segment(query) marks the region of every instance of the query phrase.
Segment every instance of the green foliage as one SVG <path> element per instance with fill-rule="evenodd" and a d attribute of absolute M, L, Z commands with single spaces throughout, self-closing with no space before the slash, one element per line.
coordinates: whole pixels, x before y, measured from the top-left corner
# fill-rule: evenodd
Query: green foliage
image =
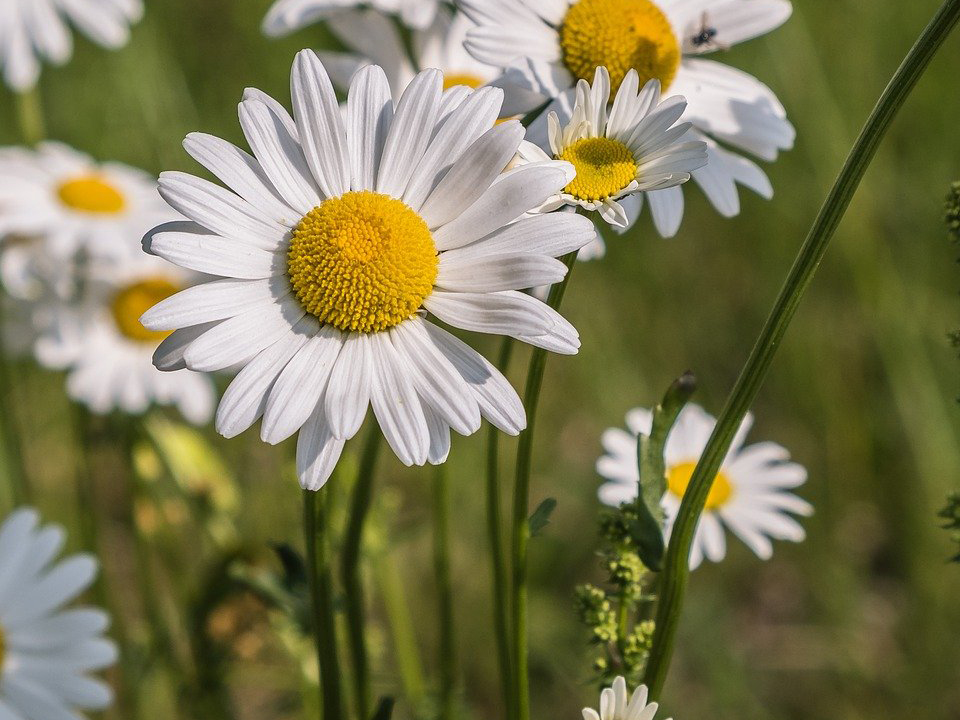
<path fill-rule="evenodd" d="M 956 181 L 951 184 L 951 187 L 945 202 L 945 218 L 948 230 L 951 236 L 955 242 L 960 242 L 960 181 Z"/>
<path fill-rule="evenodd" d="M 948 502 L 944 509 L 939 513 L 939 517 L 943 518 L 945 522 L 942 528 L 952 531 L 952 540 L 958 547 L 958 552 L 952 559 L 953 562 L 960 563 L 960 491 L 951 493 L 948 498 Z"/>
<path fill-rule="evenodd" d="M 528 525 L 531 537 L 538 537 L 550 523 L 550 519 L 558 504 L 556 499 L 552 498 L 548 498 L 541 502 L 529 519 Z"/>

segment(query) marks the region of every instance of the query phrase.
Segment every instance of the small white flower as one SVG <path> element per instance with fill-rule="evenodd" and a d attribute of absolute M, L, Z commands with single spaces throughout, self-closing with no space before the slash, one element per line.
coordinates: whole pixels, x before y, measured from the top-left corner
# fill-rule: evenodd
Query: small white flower
<path fill-rule="evenodd" d="M 147 250 L 181 266 L 225 278 L 192 288 L 159 304 L 141 319 L 148 329 L 175 332 L 158 348 L 157 366 L 211 371 L 244 365 L 220 404 L 216 426 L 227 438 L 240 434 L 263 416 L 261 438 L 275 444 L 298 433 L 298 471 L 302 486 L 316 490 L 328 480 L 346 441 L 357 433 L 370 405 L 394 453 L 407 465 L 443 462 L 449 452 L 451 428 L 464 436 L 478 430 L 483 416 L 504 431 L 516 435 L 525 425 L 524 409 L 511 385 L 481 355 L 428 319 L 429 315 L 460 329 L 511 336 L 558 353 L 575 353 L 580 345 L 577 332 L 560 314 L 518 290 L 561 280 L 567 269 L 556 257 L 578 250 L 596 236 L 589 219 L 570 214 L 524 216 L 571 181 L 572 166 L 561 162 L 534 164 L 503 173 L 523 139 L 523 128 L 516 121 L 495 125 L 503 95 L 497 88 L 443 90 L 443 74 L 433 69 L 417 75 L 395 105 L 384 71 L 368 65 L 354 76 L 343 115 L 328 75 L 314 52 L 302 51 L 292 72 L 294 118 L 265 94 L 250 90 L 240 107 L 240 121 L 254 156 L 209 135 L 189 135 L 186 149 L 234 192 L 184 173 L 163 173 L 160 191 L 173 207 L 195 222 L 158 228 L 144 240 Z"/>
<path fill-rule="evenodd" d="M 723 524 L 732 531 L 762 559 L 770 559 L 773 550 L 771 539 L 799 542 L 805 538 L 804 529 L 790 514 L 808 516 L 814 511 L 810 504 L 788 491 L 803 484 L 807 478 L 807 471 L 798 464 L 789 461 L 789 452 L 777 444 L 765 442 L 743 447 L 754 419 L 749 414 L 744 420 L 713 484 L 695 534 L 690 557 L 690 568 L 697 568 L 704 557 L 714 562 L 721 561 L 727 552 Z M 685 406 L 667 439 L 665 457 L 668 489 L 662 500 L 665 517 L 665 533 L 669 535 L 691 476 L 717 422 L 698 405 Z M 597 472 L 608 481 L 599 490 L 600 500 L 611 507 L 633 501 L 637 495 L 639 474 L 637 464 L 637 436 L 651 431 L 652 415 L 648 409 L 633 409 L 626 417 L 629 432 L 616 428 L 607 429 L 602 439 L 606 454 L 597 461 Z"/>
<path fill-rule="evenodd" d="M 796 134 L 775 94 L 751 75 L 700 56 L 768 33 L 786 21 L 792 10 L 789 0 L 503 0 L 458 0 L 458 4 L 479 26 L 468 33 L 467 49 L 481 62 L 505 68 L 499 84 L 507 91 L 504 112 L 523 115 L 549 101 L 563 119 L 571 114 L 577 79 L 590 81 L 597 67 L 607 66 L 616 91 L 631 68 L 639 72 L 641 85 L 652 79 L 659 80 L 665 95 L 683 95 L 689 103 L 684 118 L 693 124 L 695 136 L 708 144 L 709 164 L 692 175 L 720 214 L 729 217 L 740 213 L 738 183 L 769 199 L 773 189 L 763 170 L 737 150 L 773 162 L 781 150 L 791 149 Z M 684 197 L 681 188 L 673 187 L 648 194 L 652 217 L 659 233 L 668 238 L 676 234 L 684 214 Z M 542 116 L 531 128 L 531 139 L 544 146 L 547 128 Z"/>
<path fill-rule="evenodd" d="M 582 712 L 584 720 L 653 720 L 658 707 L 657 703 L 647 703 L 648 695 L 648 690 L 645 685 L 641 685 L 635 689 L 632 695 L 628 696 L 626 682 L 622 676 L 618 676 L 614 681 L 612 687 L 604 689 L 601 694 L 599 713 L 591 708 L 584 708 Z"/>
<path fill-rule="evenodd" d="M 72 40 L 67 21 L 95 42 L 107 48 L 116 49 L 126 44 L 129 38 L 130 26 L 141 19 L 143 12 L 142 0 L 0 0 L 0 60 L 6 84 L 16 91 L 25 91 L 34 86 L 39 78 L 41 58 L 58 65 L 66 62 L 72 56 Z"/>
<path fill-rule="evenodd" d="M 55 525 L 40 527 L 38 514 L 33 509 L 18 509 L 0 525 L 0 717 L 11 720 L 50 720 L 54 718 L 78 718 L 77 710 L 99 711 L 111 706 L 113 697 L 109 686 L 89 675 L 115 664 L 117 657 L 116 646 L 103 636 L 109 625 L 109 617 L 103 610 L 92 608 L 64 608 L 94 582 L 98 569 L 98 562 L 88 554 L 74 555 L 53 564 L 66 539 L 63 529 Z"/>
<path fill-rule="evenodd" d="M 270 9 L 263 23 L 263 32 L 270 36 L 282 36 L 298 30 L 320 20 L 324 20 L 336 15 L 339 11 L 369 7 L 377 11 L 398 15 L 404 24 L 411 28 L 422 29 L 431 24 L 444 0 L 277 0 Z"/>
<path fill-rule="evenodd" d="M 42 237 L 45 242 L 44 251 L 53 263 L 69 262 L 79 251 L 98 259 L 129 258 L 137 249 L 130 240 L 141 236 L 149 228 L 174 216 L 158 194 L 156 181 L 144 172 L 119 163 L 96 163 L 88 156 L 60 143 L 45 142 L 36 151 L 20 148 L 0 148 L 0 236 Z"/>
<path fill-rule="evenodd" d="M 599 212 L 605 221 L 617 228 L 625 228 L 636 218 L 645 193 L 679 185 L 689 180 L 691 172 L 707 164 L 706 144 L 688 138 L 689 123 L 676 124 L 687 105 L 683 98 L 675 96 L 660 103 L 659 81 L 651 79 L 641 91 L 637 71 L 629 70 L 609 111 L 610 78 L 605 66 L 596 69 L 593 86 L 582 80 L 578 83 L 573 114 L 563 126 L 555 111 L 548 115 L 548 148 L 553 158 L 570 162 L 576 170 L 576 177 L 563 191 L 546 203 L 543 210 L 550 211 L 566 205 Z M 524 162 L 540 162 L 551 159 L 540 147 L 526 140 L 520 149 Z"/>

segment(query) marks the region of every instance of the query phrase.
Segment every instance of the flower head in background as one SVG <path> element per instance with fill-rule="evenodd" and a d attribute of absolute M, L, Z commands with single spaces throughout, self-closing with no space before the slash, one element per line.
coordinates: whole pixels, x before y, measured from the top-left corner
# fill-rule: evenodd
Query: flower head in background
<path fill-rule="evenodd" d="M 327 481 L 347 439 L 356 434 L 371 404 L 385 438 L 406 465 L 443 462 L 450 448 L 450 428 L 464 435 L 477 431 L 483 415 L 504 431 L 516 435 L 525 425 L 524 409 L 512 387 L 485 358 L 428 319 L 428 314 L 456 328 L 510 336 L 559 353 L 575 353 L 580 345 L 576 330 L 554 310 L 518 290 L 561 280 L 567 269 L 556 257 L 579 249 L 596 235 L 589 220 L 572 214 L 524 216 L 571 181 L 572 167 L 557 161 L 504 171 L 523 139 L 523 128 L 516 121 L 495 125 L 502 99 L 499 89 L 444 93 L 442 73 L 432 69 L 416 76 L 395 105 L 385 73 L 377 66 L 367 66 L 354 76 L 343 115 L 326 71 L 313 51 L 301 52 L 292 72 L 294 118 L 264 94 L 250 90 L 240 107 L 240 122 L 254 156 L 213 136 L 188 135 L 185 148 L 233 191 L 183 173 L 163 173 L 159 184 L 165 199 L 193 222 L 159 227 L 145 238 L 146 250 L 181 266 L 224 278 L 195 287 L 161 303 L 142 318 L 147 329 L 173 332 L 156 357 L 158 368 L 186 366 L 203 372 L 244 365 L 221 401 L 216 426 L 228 438 L 241 433 L 263 416 L 261 438 L 275 444 L 298 433 L 298 471 L 303 487 L 317 489 Z"/>
<path fill-rule="evenodd" d="M 393 94 L 398 97 L 411 81 L 418 71 L 435 67 L 443 72 L 445 89 L 460 85 L 476 89 L 499 76 L 499 69 L 479 62 L 470 55 L 464 47 L 467 31 L 475 25 L 462 13 L 452 14 L 443 7 L 436 14 L 434 21 L 425 28 L 412 30 L 410 42 L 413 52 L 413 62 L 407 48 L 407 43 L 398 26 L 387 17 L 372 9 L 344 12 L 329 18 L 328 27 L 349 52 L 322 51 L 318 53 L 334 84 L 339 88 L 347 88 L 353 76 L 361 67 L 372 64 L 380 65 L 387 75 Z"/>
<path fill-rule="evenodd" d="M 625 679 L 621 676 L 615 679 L 611 687 L 604 689 L 601 694 L 599 712 L 591 708 L 585 708 L 582 712 L 584 720 L 653 720 L 658 707 L 657 703 L 647 703 L 648 691 L 646 685 L 641 685 L 635 689 L 632 695 L 628 695 Z"/>
<path fill-rule="evenodd" d="M 91 608 L 64 608 L 94 582 L 98 569 L 98 561 L 87 555 L 74 555 L 53 564 L 66 539 L 63 529 L 54 525 L 40 526 L 38 514 L 33 509 L 20 509 L 10 515 L 0 527 L 0 716 L 14 720 L 50 720 L 54 718 L 77 718 L 76 710 L 102 711 L 112 703 L 112 692 L 106 684 L 89 675 L 115 664 L 117 657 L 116 646 L 103 636 L 109 625 L 109 617 L 103 610 Z"/>
<path fill-rule="evenodd" d="M 805 531 L 791 514 L 805 516 L 813 513 L 810 504 L 788 491 L 803 484 L 807 478 L 807 471 L 798 464 L 789 461 L 789 451 L 777 444 L 765 442 L 743 447 L 752 424 L 752 416 L 747 415 L 713 483 L 695 534 L 690 557 L 691 568 L 697 568 L 704 557 L 714 562 L 722 560 L 726 552 L 724 525 L 734 533 L 763 560 L 772 556 L 772 539 L 800 542 L 805 538 Z M 667 439 L 665 455 L 668 488 L 662 500 L 665 517 L 665 534 L 669 534 L 691 477 L 716 423 L 699 405 L 685 406 Z M 639 475 L 637 464 L 637 436 L 651 431 L 652 413 L 645 409 L 636 409 L 627 414 L 628 432 L 618 428 L 607 429 L 602 438 L 606 453 L 597 463 L 597 472 L 608 481 L 599 490 L 600 500 L 611 507 L 633 501 L 637 495 Z"/>
<path fill-rule="evenodd" d="M 520 114 L 531 111 L 549 99 L 563 122 L 572 115 L 577 80 L 591 81 L 597 67 L 608 67 L 614 92 L 619 89 L 631 69 L 638 73 L 640 86 L 659 79 L 664 95 L 683 95 L 688 103 L 684 119 L 693 123 L 695 137 L 708 143 L 709 164 L 693 173 L 693 177 L 722 216 L 735 216 L 740 210 L 738 183 L 769 199 L 773 190 L 764 172 L 738 150 L 771 162 L 794 143 L 795 132 L 774 93 L 752 76 L 728 66 L 699 56 L 763 35 L 785 22 L 792 12 L 789 0 L 496 0 L 459 0 L 458 4 L 479 26 L 468 33 L 467 49 L 481 62 L 504 68 L 503 77 L 496 82 L 507 91 L 504 112 Z M 675 187 L 650 193 L 648 199 L 655 224 L 661 236 L 676 235 L 685 209 L 682 190 Z M 544 147 L 548 128 L 543 117 L 531 127 L 531 140 Z"/>
<path fill-rule="evenodd" d="M 636 70 L 629 70 L 617 93 L 612 108 L 608 111 L 611 86 L 608 70 L 602 66 L 596 70 L 593 85 L 581 80 L 578 84 L 573 115 L 565 125 L 561 125 L 558 115 L 552 111 L 548 117 L 549 150 L 553 158 L 570 162 L 576 170 L 575 179 L 544 207 L 547 212 L 567 204 L 600 213 L 605 221 L 617 228 L 625 228 L 637 219 L 644 193 L 676 186 L 689 180 L 690 173 L 707 163 L 707 149 L 703 142 L 688 139 L 689 123 L 676 124 L 686 106 L 683 98 L 675 96 L 661 103 L 658 80 L 651 80 L 641 91 Z M 551 159 L 542 149 L 526 140 L 520 149 L 524 162 L 538 162 Z"/>
<path fill-rule="evenodd" d="M 341 11 L 354 9 L 371 8 L 376 11 L 397 15 L 407 27 L 422 29 L 430 25 L 434 20 L 444 0 L 276 0 L 263 21 L 263 32 L 270 36 L 283 36 L 303 28 L 315 22 L 328 19 Z"/>
<path fill-rule="evenodd" d="M 0 0 L 0 61 L 5 83 L 14 90 L 20 92 L 30 90 L 39 79 L 41 58 L 58 65 L 66 62 L 72 55 L 72 39 L 67 23 L 71 24 L 95 42 L 106 48 L 117 49 L 126 44 L 129 38 L 130 26 L 140 20 L 143 14 L 142 0 Z"/>
<path fill-rule="evenodd" d="M 43 240 L 43 251 L 53 263 L 69 262 L 79 251 L 94 259 L 124 259 L 139 254 L 139 249 L 130 239 L 142 236 L 147 229 L 172 217 L 170 209 L 158 195 L 156 181 L 144 172 L 119 163 L 97 163 L 88 156 L 60 143 L 44 142 L 35 151 L 21 148 L 0 148 L 0 237 L 12 235 Z"/>

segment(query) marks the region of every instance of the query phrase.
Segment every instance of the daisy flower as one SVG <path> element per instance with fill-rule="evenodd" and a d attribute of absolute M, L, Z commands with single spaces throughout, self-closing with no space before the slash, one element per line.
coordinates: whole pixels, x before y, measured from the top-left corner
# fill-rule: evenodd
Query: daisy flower
<path fill-rule="evenodd" d="M 109 617 L 103 610 L 91 608 L 64 608 L 94 582 L 98 569 L 98 562 L 89 555 L 74 555 L 53 564 L 66 539 L 63 529 L 55 525 L 40 526 L 37 511 L 19 508 L 0 525 L 0 717 L 11 720 L 50 720 L 54 718 L 78 718 L 77 710 L 101 711 L 112 704 L 112 692 L 105 683 L 88 675 L 113 665 L 117 658 L 116 646 L 103 635 L 109 626 Z"/>
<path fill-rule="evenodd" d="M 648 695 L 648 690 L 646 686 L 642 685 L 636 688 L 632 695 L 628 696 L 625 679 L 619 675 L 614 681 L 612 687 L 606 688 L 602 691 L 600 699 L 599 712 L 591 708 L 583 708 L 583 720 L 653 720 L 658 707 L 657 703 L 647 703 Z"/>
<path fill-rule="evenodd" d="M 253 90 L 240 105 L 240 122 L 254 157 L 220 139 L 196 134 L 187 137 L 186 149 L 234 192 L 184 173 L 163 173 L 159 184 L 164 198 L 194 223 L 159 227 L 144 240 L 148 251 L 188 268 L 224 278 L 175 295 L 142 317 L 145 327 L 158 331 L 176 330 L 157 352 L 158 368 L 184 365 L 203 372 L 244 365 L 221 401 L 216 426 L 227 438 L 239 434 L 263 416 L 261 438 L 273 444 L 299 433 L 297 463 L 302 486 L 316 490 L 327 481 L 347 439 L 357 434 L 369 404 L 397 457 L 406 465 L 443 462 L 450 448 L 450 428 L 465 436 L 478 430 L 482 415 L 503 431 L 516 435 L 525 425 L 524 411 L 514 389 L 488 361 L 427 317 L 465 330 L 507 335 L 556 352 L 574 354 L 580 345 L 576 330 L 554 310 L 518 290 L 561 280 L 567 268 L 556 257 L 577 250 L 595 237 L 592 222 L 575 214 L 526 215 L 571 181 L 571 165 L 552 161 L 502 172 L 516 153 L 525 131 L 516 121 L 495 125 L 503 94 L 496 88 L 442 90 L 442 73 L 432 69 L 417 75 L 394 105 L 384 70 L 369 65 L 354 75 L 343 117 L 325 68 L 312 50 L 299 53 L 292 71 L 293 119 L 275 100 Z"/>
<path fill-rule="evenodd" d="M 127 258 L 138 249 L 131 247 L 130 237 L 141 237 L 145 229 L 171 218 L 170 210 L 158 195 L 156 181 L 144 172 L 118 163 L 97 163 L 88 156 L 60 143 L 45 142 L 36 151 L 20 148 L 0 148 L 0 236 L 42 237 L 46 244 L 44 250 L 55 264 L 67 262 L 80 250 L 95 258 Z"/>
<path fill-rule="evenodd" d="M 445 89 L 460 85 L 476 89 L 499 76 L 500 69 L 479 63 L 464 48 L 467 31 L 475 25 L 462 13 L 451 13 L 445 9 L 438 11 L 434 20 L 428 27 L 412 30 L 410 42 L 413 52 L 412 62 L 407 48 L 407 42 L 397 25 L 388 18 L 373 9 L 338 13 L 327 22 L 328 27 L 349 52 L 322 51 L 318 53 L 334 84 L 340 88 L 346 88 L 356 71 L 365 65 L 376 64 L 384 68 L 394 95 L 399 96 L 420 69 L 437 68 L 443 72 Z"/>
<path fill-rule="evenodd" d="M 691 172 L 707 163 L 706 145 L 699 141 L 682 141 L 690 127 L 689 123 L 675 124 L 687 106 L 683 98 L 674 96 L 661 104 L 658 80 L 652 80 L 638 93 L 638 74 L 631 68 L 618 90 L 612 109 L 608 112 L 611 87 L 609 73 L 605 67 L 598 67 L 592 85 L 582 80 L 578 83 L 573 113 L 567 124 L 562 127 L 555 111 L 547 116 L 549 150 L 554 158 L 570 162 L 577 171 L 574 180 L 545 205 L 547 211 L 566 205 L 599 212 L 604 221 L 623 229 L 630 221 L 629 212 L 639 207 L 644 193 L 675 186 L 689 180 Z M 526 140 L 520 150 L 525 162 L 540 162 L 550 159 L 544 150 Z"/>
<path fill-rule="evenodd" d="M 380 12 L 397 15 L 405 25 L 412 28 L 423 29 L 431 24 L 444 0 L 277 0 L 270 9 L 263 23 L 263 33 L 275 37 L 289 34 L 320 20 L 328 19 L 339 11 L 368 7 Z"/>
<path fill-rule="evenodd" d="M 494 0 L 459 0 L 459 5 L 479 26 L 468 32 L 467 49 L 481 62 L 505 68 L 499 84 L 507 90 L 504 112 L 522 114 L 552 100 L 551 109 L 570 115 L 578 79 L 590 81 L 597 67 L 608 67 L 614 92 L 619 89 L 631 69 L 638 73 L 640 86 L 653 79 L 660 81 L 664 94 L 685 96 L 688 104 L 684 119 L 693 123 L 693 136 L 707 143 L 709 163 L 692 174 L 715 208 L 725 217 L 739 214 L 738 183 L 769 199 L 772 188 L 764 172 L 740 150 L 766 161 L 776 160 L 779 151 L 791 148 L 796 134 L 775 94 L 751 75 L 701 56 L 770 32 L 787 20 L 792 10 L 789 0 Z M 685 210 L 682 189 L 675 187 L 650 193 L 648 199 L 658 233 L 668 238 L 676 234 Z M 539 145 L 546 135 L 545 123 L 531 129 Z"/>
<path fill-rule="evenodd" d="M 68 22 L 101 46 L 112 49 L 120 48 L 128 42 L 131 26 L 141 19 L 143 12 L 142 0 L 0 0 L 0 62 L 6 84 L 15 91 L 22 92 L 31 89 L 39 79 L 41 58 L 58 65 L 66 62 L 72 54 L 72 39 L 67 26 Z"/>
<path fill-rule="evenodd" d="M 762 560 L 772 556 L 772 539 L 800 542 L 805 538 L 805 531 L 791 514 L 807 516 L 814 512 L 811 505 L 788 491 L 803 484 L 807 478 L 807 471 L 798 464 L 789 461 L 789 451 L 777 444 L 765 442 L 743 447 L 754 419 L 749 414 L 744 420 L 713 484 L 694 536 L 690 559 L 691 569 L 698 567 L 705 557 L 714 562 L 722 560 L 726 553 L 725 526 L 735 534 Z M 665 451 L 667 489 L 661 501 L 665 516 L 665 534 L 669 534 L 694 470 L 717 422 L 698 405 L 685 406 L 667 439 Z M 599 488 L 599 497 L 604 504 L 615 506 L 635 500 L 638 488 L 637 441 L 638 434 L 650 434 L 653 413 L 646 409 L 634 409 L 627 414 L 626 420 L 629 432 L 616 428 L 608 429 L 601 438 L 606 453 L 597 463 L 597 472 L 609 481 Z"/>

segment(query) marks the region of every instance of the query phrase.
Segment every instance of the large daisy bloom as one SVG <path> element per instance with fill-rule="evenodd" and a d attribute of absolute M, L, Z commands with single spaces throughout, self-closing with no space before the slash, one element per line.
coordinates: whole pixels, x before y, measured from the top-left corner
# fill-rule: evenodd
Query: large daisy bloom
<path fill-rule="evenodd" d="M 198 134 L 187 137 L 186 149 L 234 192 L 183 173 L 163 173 L 159 188 L 170 204 L 194 222 L 158 228 L 144 240 L 147 250 L 184 267 L 224 278 L 180 293 L 149 311 L 141 320 L 151 331 L 177 330 L 161 346 L 155 359 L 159 368 L 186 366 L 203 372 L 244 365 L 221 401 L 216 426 L 227 437 L 238 435 L 263 416 L 261 438 L 273 444 L 299 433 L 297 464 L 302 486 L 317 490 L 329 477 L 346 440 L 357 433 L 370 404 L 384 435 L 400 460 L 407 465 L 443 462 L 450 448 L 450 428 L 464 435 L 478 430 L 482 415 L 503 431 L 516 435 L 525 425 L 524 410 L 513 388 L 490 363 L 427 316 L 464 330 L 507 335 L 559 353 L 576 353 L 580 342 L 576 330 L 554 310 L 519 290 L 560 281 L 567 269 L 556 257 L 578 250 L 596 235 L 589 220 L 572 214 L 527 215 L 571 180 L 572 168 L 568 163 L 548 162 L 505 171 L 525 134 L 517 121 L 495 125 L 502 99 L 498 88 L 442 90 L 443 76 L 434 69 L 418 74 L 394 105 L 384 71 L 369 65 L 354 76 L 343 117 L 328 75 L 312 50 L 298 54 L 292 73 L 293 118 L 264 94 L 251 90 L 240 106 L 240 121 L 254 157 L 220 139 Z"/>
<path fill-rule="evenodd" d="M 641 91 L 638 87 L 638 74 L 631 68 L 616 94 L 612 109 L 608 110 L 611 89 L 609 73 L 604 66 L 596 69 L 593 85 L 582 80 L 578 83 L 573 115 L 564 126 L 555 112 L 548 114 L 548 143 L 552 157 L 572 163 L 576 171 L 575 179 L 546 205 L 548 210 L 565 205 L 596 211 L 612 226 L 624 228 L 636 217 L 644 193 L 675 186 L 689 180 L 691 172 L 707 164 L 706 144 L 699 141 L 682 141 L 690 127 L 689 123 L 676 124 L 686 106 L 684 98 L 675 96 L 661 103 L 659 81 L 651 79 Z M 541 148 L 525 140 L 521 152 L 525 161 L 541 162 L 550 158 Z"/>
<path fill-rule="evenodd" d="M 58 65 L 66 62 L 72 54 L 72 39 L 67 23 L 71 24 L 95 42 L 107 48 L 116 49 L 126 44 L 129 38 L 130 26 L 141 19 L 143 12 L 142 0 L 0 0 L 0 64 L 6 84 L 15 91 L 21 92 L 32 88 L 39 78 L 41 58 Z"/>
<path fill-rule="evenodd" d="M 618 676 L 614 681 L 611 687 L 603 689 L 600 699 L 599 712 L 591 708 L 584 708 L 582 712 L 583 720 L 653 720 L 658 707 L 656 702 L 647 703 L 648 695 L 648 688 L 644 685 L 637 687 L 632 694 L 628 695 L 626 683 L 622 676 Z"/>
<path fill-rule="evenodd" d="M 749 414 L 744 420 L 714 481 L 694 536 L 690 559 L 690 569 L 697 568 L 705 557 L 714 562 L 722 560 L 727 552 L 723 525 L 736 534 L 761 560 L 772 557 L 772 539 L 800 542 L 805 538 L 805 530 L 791 515 L 809 516 L 813 511 L 812 505 L 788 491 L 803 484 L 807 478 L 807 472 L 802 466 L 789 460 L 789 451 L 770 441 L 743 447 L 754 419 Z M 684 408 L 667 439 L 665 451 L 667 489 L 661 501 L 665 516 L 665 534 L 669 535 L 694 470 L 717 422 L 696 404 Z M 598 490 L 601 501 L 613 507 L 636 499 L 638 489 L 637 436 L 651 432 L 652 412 L 646 409 L 634 409 L 627 414 L 626 421 L 630 432 L 617 428 L 608 429 L 601 438 L 606 453 L 597 463 L 597 472 L 609 481 Z"/>
<path fill-rule="evenodd" d="M 607 66 L 614 91 L 618 90 L 632 68 L 638 73 L 640 86 L 652 79 L 659 80 L 665 95 L 683 95 L 688 103 L 684 119 L 693 123 L 695 136 L 708 144 L 709 163 L 692 174 L 715 208 L 725 217 L 739 214 L 738 183 L 769 199 L 773 189 L 763 170 L 740 151 L 767 161 L 775 161 L 780 151 L 791 148 L 796 134 L 774 92 L 753 77 L 727 65 L 700 57 L 772 31 L 792 14 L 790 0 L 520 0 L 459 0 L 459 5 L 479 26 L 468 33 L 467 48 L 479 61 L 506 69 L 498 82 L 507 91 L 504 112 L 525 113 L 552 99 L 551 109 L 570 114 L 578 79 L 590 81 L 597 67 Z M 677 233 L 684 211 L 683 190 L 675 187 L 649 193 L 649 203 L 658 233 L 669 238 Z M 543 123 L 531 132 L 545 134 Z"/>
<path fill-rule="evenodd" d="M 334 84 L 340 88 L 346 88 L 356 71 L 364 66 L 372 64 L 380 65 L 386 73 L 394 95 L 399 96 L 420 69 L 436 68 L 443 72 L 445 89 L 460 85 L 476 89 L 499 76 L 500 69 L 479 62 L 468 53 L 464 47 L 467 31 L 475 25 L 462 13 L 453 14 L 445 9 L 438 11 L 433 22 L 425 28 L 412 30 L 410 41 L 413 59 L 407 49 L 407 42 L 396 23 L 375 10 L 368 9 L 341 13 L 332 17 L 326 24 L 349 52 L 322 51 L 318 53 Z"/>
<path fill-rule="evenodd" d="M 54 525 L 40 526 L 37 512 L 31 509 L 20 509 L 11 514 L 0 527 L 0 716 L 6 720 L 42 720 L 78 718 L 77 710 L 102 711 L 112 703 L 112 692 L 106 684 L 90 675 L 114 664 L 117 658 L 116 646 L 103 636 L 109 625 L 109 617 L 103 610 L 91 608 L 64 608 L 94 583 L 99 563 L 92 557 L 82 553 L 54 562 L 64 543 L 65 533 L 61 527 Z"/>
<path fill-rule="evenodd" d="M 270 9 L 263 23 L 263 32 L 270 36 L 281 36 L 289 34 L 318 21 L 328 19 L 341 11 L 368 7 L 380 12 L 397 15 L 405 25 L 412 28 L 423 29 L 431 24 L 444 0 L 277 0 Z"/>
<path fill-rule="evenodd" d="M 98 163 L 88 156 L 61 143 L 45 142 L 34 151 L 22 148 L 0 148 L 0 236 L 42 237 L 46 243 L 45 251 L 56 263 L 67 262 L 80 250 L 95 258 L 127 258 L 133 253 L 130 238 L 141 237 L 147 229 L 171 218 L 171 211 L 158 194 L 156 180 L 140 170 L 118 163 Z"/>

